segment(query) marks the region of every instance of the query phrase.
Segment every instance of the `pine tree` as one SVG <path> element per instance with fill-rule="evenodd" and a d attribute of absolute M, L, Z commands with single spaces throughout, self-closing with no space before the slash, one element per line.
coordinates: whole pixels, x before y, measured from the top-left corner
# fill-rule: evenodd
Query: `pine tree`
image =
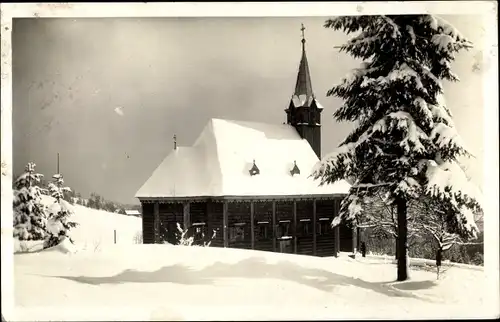
<path fill-rule="evenodd" d="M 463 235 L 473 238 L 477 230 L 468 210 L 481 208 L 474 190 L 468 186 L 464 171 L 460 168 L 458 159 L 462 156 L 469 157 L 470 153 L 465 148 L 454 126 L 451 113 L 444 102 L 442 80 L 459 81 L 450 66 L 456 52 L 473 46 L 455 28 L 441 18 L 428 15 L 400 15 L 396 16 L 355 16 L 330 19 L 325 22 L 325 27 L 358 34 L 339 48 L 354 57 L 363 60 L 362 66 L 326 94 L 346 101 L 333 115 L 337 120 L 355 122 L 355 128 L 341 144 L 336 152 L 324 158 L 312 174 L 323 183 L 331 183 L 341 179 L 347 179 L 353 183 L 348 195 L 342 202 L 340 214 L 331 225 L 336 225 L 341 221 L 353 221 L 363 215 L 363 199 L 377 194 L 384 195 L 396 209 L 398 229 L 398 270 L 397 279 L 401 281 L 408 278 L 407 214 L 409 203 L 424 195 L 439 202 L 450 211 L 447 220 L 450 226 Z"/>
<path fill-rule="evenodd" d="M 41 189 L 38 185 L 43 175 L 35 172 L 35 163 L 27 163 L 24 173 L 19 176 L 14 183 L 14 200 L 13 205 L 14 215 L 13 226 L 14 230 L 13 237 L 22 240 L 44 240 L 47 236 L 47 220 L 45 207 L 42 203 L 41 194 Z"/>
<path fill-rule="evenodd" d="M 54 181 L 48 184 L 50 194 L 55 200 L 53 205 L 49 209 L 50 214 L 49 219 L 49 225 L 51 229 L 51 235 L 46 244 L 46 247 L 51 247 L 57 245 L 65 238 L 68 238 L 73 244 L 73 241 L 69 235 L 69 231 L 73 228 L 77 226 L 77 223 L 69 221 L 69 217 L 74 214 L 71 206 L 64 198 L 64 194 L 72 190 L 68 187 L 65 187 L 63 177 L 60 173 L 53 176 Z"/>

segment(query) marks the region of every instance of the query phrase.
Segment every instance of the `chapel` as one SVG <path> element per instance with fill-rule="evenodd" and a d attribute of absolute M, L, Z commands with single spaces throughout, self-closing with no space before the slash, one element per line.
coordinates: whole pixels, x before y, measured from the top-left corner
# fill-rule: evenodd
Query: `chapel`
<path fill-rule="evenodd" d="M 356 234 L 353 228 L 342 225 L 332 228 L 331 223 L 334 217 L 338 215 L 341 200 L 345 197 L 350 187 L 345 181 L 322 185 L 310 175 L 321 157 L 321 115 L 323 108 L 314 95 L 306 52 L 306 42 L 302 25 L 301 56 L 294 92 L 285 111 L 286 123 L 277 119 L 275 124 L 213 118 L 206 125 L 192 146 L 178 146 L 174 141 L 174 147 L 134 196 L 140 200 L 142 207 L 143 243 L 178 243 L 180 236 L 177 225 L 187 229 L 188 235 L 194 237 L 196 244 L 211 240 L 211 247 L 229 247 L 320 256 L 336 256 L 339 251 L 352 252 L 356 247 Z"/>

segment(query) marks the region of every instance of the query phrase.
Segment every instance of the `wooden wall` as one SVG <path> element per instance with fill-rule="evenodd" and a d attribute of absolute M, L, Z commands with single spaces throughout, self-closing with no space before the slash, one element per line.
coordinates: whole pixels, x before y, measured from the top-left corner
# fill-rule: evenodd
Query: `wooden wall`
<path fill-rule="evenodd" d="M 286 253 L 294 253 L 294 242 L 295 231 L 293 211 L 293 201 L 277 201 L 276 204 L 276 227 L 277 247 L 276 251 Z"/>
<path fill-rule="evenodd" d="M 296 201 L 297 221 L 297 254 L 310 255 L 314 255 L 313 243 L 314 239 L 314 228 L 313 207 L 313 201 Z"/>
<path fill-rule="evenodd" d="M 173 244 L 177 243 L 180 236 L 175 225 L 179 223 L 183 228 L 186 221 L 183 214 L 186 210 L 189 226 L 189 237 L 194 235 L 197 244 L 207 241 L 212 237 L 214 229 L 216 233 L 210 245 L 216 247 L 224 247 L 224 206 L 227 210 L 227 247 L 302 254 L 304 255 L 331 256 L 336 256 L 336 239 L 339 244 L 339 251 L 349 252 L 353 250 L 353 230 L 341 224 L 339 228 L 331 228 L 331 222 L 338 212 L 341 199 L 336 200 L 274 201 L 275 218 L 273 218 L 273 201 L 254 201 L 252 206 L 251 201 L 231 202 L 210 201 L 198 202 L 190 202 L 188 206 L 184 203 L 159 203 L 158 208 L 160 222 L 158 226 L 159 232 L 159 242 L 166 241 Z M 143 237 L 144 243 L 154 243 L 154 220 L 155 207 L 153 203 L 143 203 Z M 205 241 L 199 238 L 201 230 L 205 237 Z M 253 223 L 252 220 L 252 207 L 253 207 Z M 316 209 L 316 216 L 312 215 Z"/>
<path fill-rule="evenodd" d="M 273 202 L 255 202 L 254 205 L 255 238 L 254 249 L 258 250 L 267 251 L 274 251 L 273 236 L 274 236 L 273 229 L 273 210 L 272 212 Z"/>
<path fill-rule="evenodd" d="M 331 227 L 331 223 L 336 213 L 335 204 L 334 200 L 318 200 L 316 203 L 317 215 L 316 230 L 317 234 L 316 239 L 317 243 L 316 248 L 316 255 L 321 257 L 328 256 L 335 256 L 335 243 L 334 228 Z"/>
<path fill-rule="evenodd" d="M 207 202 L 193 202 L 188 205 L 189 216 L 188 223 L 188 237 L 194 236 L 194 244 L 200 245 L 209 240 L 213 233 L 209 226 L 209 220 L 207 210 Z"/>
<path fill-rule="evenodd" d="M 251 233 L 250 202 L 236 202 L 234 203 L 228 203 L 228 246 L 231 248 L 250 249 L 252 248 Z"/>
<path fill-rule="evenodd" d="M 210 231 L 216 230 L 216 234 L 215 238 L 211 241 L 211 246 L 216 247 L 224 247 L 223 230 L 223 203 L 210 201 L 207 204 L 207 209 L 209 221 L 209 227 Z"/>
<path fill-rule="evenodd" d="M 142 227 L 143 243 L 146 244 L 153 244 L 154 242 L 154 204 L 152 203 L 142 203 Z"/>
<path fill-rule="evenodd" d="M 183 227 L 183 204 L 179 203 L 160 203 L 159 206 L 159 219 L 160 217 L 159 233 L 160 243 L 165 241 L 171 244 L 178 244 L 179 233 L 177 227 L 177 222 Z"/>

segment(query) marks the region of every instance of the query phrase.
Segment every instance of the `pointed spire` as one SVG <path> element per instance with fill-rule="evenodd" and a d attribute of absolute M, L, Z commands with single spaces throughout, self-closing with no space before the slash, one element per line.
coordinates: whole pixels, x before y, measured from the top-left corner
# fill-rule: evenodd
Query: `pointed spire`
<path fill-rule="evenodd" d="M 303 24 L 301 25 L 302 37 L 302 55 L 299 67 L 294 96 L 301 97 L 301 95 L 305 95 L 306 100 L 303 101 L 309 103 L 314 96 L 312 89 L 312 85 L 311 80 L 305 48 L 305 44 L 306 40 L 305 39 L 304 32 L 305 28 Z"/>

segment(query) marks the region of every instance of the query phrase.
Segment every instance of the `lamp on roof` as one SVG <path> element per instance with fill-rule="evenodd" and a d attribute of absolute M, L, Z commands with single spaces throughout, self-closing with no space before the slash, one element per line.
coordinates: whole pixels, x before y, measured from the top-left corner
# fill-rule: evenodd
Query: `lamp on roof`
<path fill-rule="evenodd" d="M 254 159 L 253 161 L 253 165 L 251 169 L 249 171 L 250 175 L 253 176 L 261 173 L 260 172 L 260 171 L 258 167 L 256 166 L 255 161 Z"/>
<path fill-rule="evenodd" d="M 293 177 L 296 174 L 300 174 L 300 170 L 297 165 L 295 159 L 294 161 L 294 167 L 293 167 L 291 171 L 290 169 L 290 173 Z"/>

